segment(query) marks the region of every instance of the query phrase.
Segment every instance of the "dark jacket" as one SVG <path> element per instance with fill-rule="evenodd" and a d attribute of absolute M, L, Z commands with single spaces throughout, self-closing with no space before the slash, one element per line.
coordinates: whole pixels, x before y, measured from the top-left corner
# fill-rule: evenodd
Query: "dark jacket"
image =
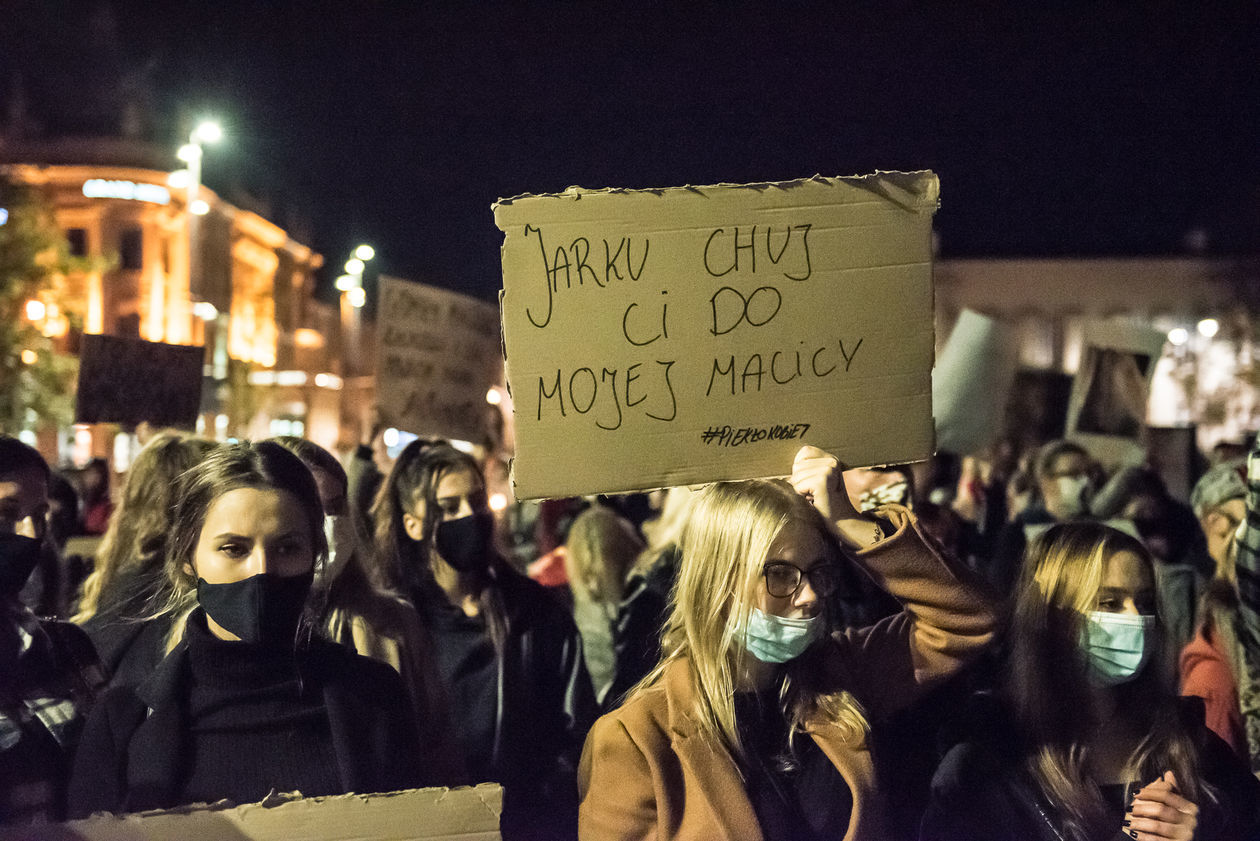
<path fill-rule="evenodd" d="M 186 641 L 181 643 L 164 659 L 150 679 L 137 686 L 113 686 L 97 704 L 84 730 L 70 783 L 70 817 L 85 817 L 97 811 L 131 812 L 176 806 L 180 784 L 186 769 L 188 742 L 187 704 L 191 691 L 191 669 Z M 396 672 L 389 667 L 322 640 L 315 640 L 300 654 L 302 679 L 322 687 L 340 778 L 346 792 L 365 793 L 413 788 L 425 782 L 420 772 L 423 766 L 407 697 Z"/>
<path fill-rule="evenodd" d="M 82 622 L 81 626 L 91 639 L 108 674 L 110 685 L 136 685 L 147 679 L 166 656 L 167 637 L 172 627 L 172 617 L 168 614 L 149 619 L 143 618 L 153 613 L 150 597 L 161 583 L 153 580 L 153 576 L 126 572 L 120 574 L 110 589 L 101 595 L 100 604 L 95 614 Z"/>
<path fill-rule="evenodd" d="M 1004 708 L 987 696 L 970 710 L 971 738 L 950 750 L 943 759 L 932 782 L 931 801 L 921 824 L 920 841 L 1060 841 L 1065 836 L 1059 828 L 1054 808 L 1035 792 L 1034 784 L 1023 771 L 1018 733 Z M 1197 747 L 1200 776 L 1221 795 L 1221 803 L 1201 802 L 1196 839 L 1200 841 L 1242 841 L 1255 838 L 1260 828 L 1260 784 L 1227 744 L 1204 726 L 1202 699 L 1184 697 L 1181 704 L 1182 720 Z M 1119 833 L 1122 812 L 1116 812 L 1115 827 Z"/>
<path fill-rule="evenodd" d="M 502 564 L 498 577 L 509 624 L 502 657 L 497 660 L 498 688 L 492 763 L 496 781 L 506 788 L 502 827 L 505 838 L 566 838 L 575 833 L 577 804 L 576 771 L 585 737 L 598 712 L 591 683 L 582 655 L 580 636 L 569 613 L 545 588 Z M 420 590 L 424 599 L 445 599 L 435 585 Z M 420 605 L 422 614 L 432 611 L 432 605 Z"/>

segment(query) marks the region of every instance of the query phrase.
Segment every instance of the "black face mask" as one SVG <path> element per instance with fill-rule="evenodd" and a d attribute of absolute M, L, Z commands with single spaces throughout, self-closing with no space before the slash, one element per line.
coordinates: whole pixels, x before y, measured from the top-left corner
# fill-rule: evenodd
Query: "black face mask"
<path fill-rule="evenodd" d="M 16 534 L 0 534 L 0 597 L 13 597 L 19 593 L 41 558 L 42 541 Z"/>
<path fill-rule="evenodd" d="M 198 602 L 209 617 L 225 630 L 235 634 L 242 642 L 279 647 L 293 647 L 297 629 L 313 579 L 313 571 L 295 576 L 283 577 L 266 572 L 235 582 L 211 584 L 199 578 L 197 584 Z"/>
<path fill-rule="evenodd" d="M 490 511 L 482 511 L 459 519 L 444 521 L 438 524 L 435 539 L 438 553 L 451 567 L 463 573 L 488 567 L 493 544 L 494 516 Z"/>

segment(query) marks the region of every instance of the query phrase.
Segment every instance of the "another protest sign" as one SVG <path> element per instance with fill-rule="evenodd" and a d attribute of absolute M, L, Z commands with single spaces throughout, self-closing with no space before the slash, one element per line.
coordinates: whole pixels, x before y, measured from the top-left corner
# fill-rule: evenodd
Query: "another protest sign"
<path fill-rule="evenodd" d="M 196 805 L 169 810 L 123 815 L 101 814 L 85 820 L 31 827 L 0 827 L 0 841 L 170 841 L 381 841 L 498 841 L 503 789 L 498 784 L 483 784 L 468 788 L 431 788 L 380 794 L 302 798 L 298 795 L 278 795 L 256 804 L 236 806 L 230 804 Z"/>
<path fill-rule="evenodd" d="M 1067 436 L 1085 445 L 1095 457 L 1109 465 L 1142 463 L 1145 452 L 1144 436 L 1150 381 L 1166 339 L 1164 332 L 1130 321 L 1112 320 L 1087 323 L 1084 330 L 1084 350 L 1079 370 L 1074 379 L 1067 420 Z"/>
<path fill-rule="evenodd" d="M 435 287 L 390 277 L 381 277 L 378 313 L 378 357 L 377 400 L 382 423 L 417 435 L 449 437 L 477 442 L 485 435 L 489 415 L 486 396 L 490 386 L 502 383 L 502 360 L 498 314 L 495 305 Z"/>
<path fill-rule="evenodd" d="M 963 310 L 955 325 L 933 371 L 933 408 L 936 425 L 937 447 L 942 450 L 962 455 L 983 454 L 1001 432 L 1005 408 L 1018 365 L 1017 342 L 1010 325 L 970 310 Z"/>
<path fill-rule="evenodd" d="M 158 427 L 166 426 L 190 428 L 195 425 L 201 401 L 204 352 L 203 347 L 164 344 L 123 337 L 89 334 L 82 337 L 77 393 L 76 423 L 113 423 L 132 425 L 147 422 Z"/>
<path fill-rule="evenodd" d="M 640 190 L 583 190 L 502 200 L 495 205 L 496 224 L 505 233 L 501 303 L 505 348 L 517 438 L 512 484 L 518 499 L 620 491 L 785 474 L 802 442 L 823 447 L 851 466 L 914 461 L 932 454 L 931 371 L 934 343 L 930 224 L 938 201 L 938 180 L 930 171 L 756 184 Z"/>

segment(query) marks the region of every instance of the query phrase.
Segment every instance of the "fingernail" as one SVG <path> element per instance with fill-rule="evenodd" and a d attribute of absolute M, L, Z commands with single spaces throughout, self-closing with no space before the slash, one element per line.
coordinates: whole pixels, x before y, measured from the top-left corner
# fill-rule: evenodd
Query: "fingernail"
<path fill-rule="evenodd" d="M 1130 826 L 1131 822 L 1130 820 L 1125 820 L 1121 823 L 1123 827 L 1127 827 Z"/>
<path fill-rule="evenodd" d="M 1130 829 L 1129 828 L 1128 833 L 1132 838 L 1136 839 L 1138 836 L 1136 830 Z"/>

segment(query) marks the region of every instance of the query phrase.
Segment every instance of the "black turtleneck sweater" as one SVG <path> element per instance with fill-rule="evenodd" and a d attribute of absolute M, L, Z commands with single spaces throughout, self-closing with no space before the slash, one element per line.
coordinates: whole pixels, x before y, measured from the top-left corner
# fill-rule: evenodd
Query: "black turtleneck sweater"
<path fill-rule="evenodd" d="M 189 740 L 188 776 L 182 787 L 180 802 L 211 802 L 226 798 L 238 803 L 257 802 L 271 792 L 301 791 L 306 797 L 343 793 L 322 692 L 302 686 L 294 651 L 218 639 L 209 632 L 203 611 L 197 610 L 190 616 L 186 633 L 192 679 L 188 710 Z"/>

